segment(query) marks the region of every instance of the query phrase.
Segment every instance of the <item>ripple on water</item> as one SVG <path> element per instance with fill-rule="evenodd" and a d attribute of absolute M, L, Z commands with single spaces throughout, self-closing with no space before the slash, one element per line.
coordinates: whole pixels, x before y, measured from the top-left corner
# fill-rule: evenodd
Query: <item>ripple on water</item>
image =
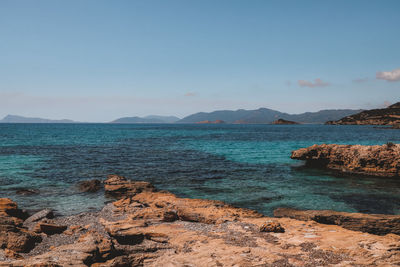
<path fill-rule="evenodd" d="M 388 141 L 400 142 L 400 131 L 382 131 L 371 127 L 310 125 L 279 126 L 265 125 L 120 125 L 98 124 L 0 124 L 0 196 L 13 198 L 24 208 L 33 210 L 50 207 L 64 214 L 71 214 L 91 209 L 100 209 L 106 200 L 102 191 L 94 194 L 78 192 L 75 185 L 79 181 L 87 179 L 103 179 L 109 174 L 114 173 L 134 179 L 148 181 L 163 189 L 169 190 L 182 197 L 206 198 L 226 201 L 237 206 L 251 208 L 270 215 L 274 208 L 284 206 L 306 209 L 331 209 L 342 211 L 399 214 L 399 181 L 364 177 L 338 177 L 327 171 L 301 168 L 301 162 L 291 160 L 289 156 L 292 150 L 318 143 L 369 144 L 382 144 Z M 15 194 L 16 189 L 21 187 L 39 189 L 39 195 L 24 196 Z"/>

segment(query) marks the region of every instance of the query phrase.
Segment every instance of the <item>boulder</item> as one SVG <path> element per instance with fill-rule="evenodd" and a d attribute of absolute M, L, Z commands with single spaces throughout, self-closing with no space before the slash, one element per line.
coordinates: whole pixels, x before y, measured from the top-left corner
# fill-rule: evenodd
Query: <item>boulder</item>
<path fill-rule="evenodd" d="M 111 257 L 110 252 L 114 250 L 111 243 L 107 238 L 102 236 L 97 233 L 90 233 L 81 236 L 78 240 L 71 244 L 62 245 L 54 247 L 50 250 L 46 251 L 41 254 L 20 260 L 14 260 L 11 265 L 9 261 L 7 266 L 92 266 L 93 263 L 98 262 L 105 262 Z M 115 265 L 107 265 L 111 267 Z M 0 266 L 3 266 L 1 261 Z M 116 255 L 112 255 L 113 258 Z"/>
<path fill-rule="evenodd" d="M 40 222 L 38 223 L 37 223 L 34 229 L 34 232 L 39 233 L 44 233 L 48 235 L 59 234 L 60 234 L 66 230 L 67 228 L 67 226 L 54 224 L 55 223 Z"/>
<path fill-rule="evenodd" d="M 285 217 L 300 220 L 307 221 L 311 220 L 323 224 L 337 225 L 350 230 L 365 232 L 377 235 L 385 235 L 390 233 L 400 235 L 400 215 L 367 214 L 357 213 L 338 212 L 330 210 L 299 210 L 288 208 L 279 208 L 274 210 L 274 216 L 278 218 Z"/>
<path fill-rule="evenodd" d="M 41 241 L 41 237 L 40 236 L 28 231 L 23 229 L 18 228 L 13 231 L 1 232 L 0 233 L 0 248 L 6 248 L 12 250 L 16 252 L 21 252 L 26 253 L 30 251 L 35 247 L 36 243 L 40 242 Z"/>
<path fill-rule="evenodd" d="M 79 182 L 78 185 L 78 189 L 82 192 L 91 192 L 89 193 L 97 192 L 101 187 L 101 181 L 96 179 L 92 179 L 94 180 L 83 181 Z"/>
<path fill-rule="evenodd" d="M 26 196 L 39 194 L 39 190 L 34 189 L 22 188 L 18 188 L 15 193 L 21 195 L 26 195 Z"/>
<path fill-rule="evenodd" d="M 400 177 L 400 144 L 389 143 L 384 145 L 367 146 L 359 145 L 344 145 L 330 144 L 314 145 L 309 147 L 296 150 L 292 152 L 291 159 L 305 160 L 307 166 L 320 167 L 336 171 L 341 173 L 363 175 L 385 177 Z"/>
<path fill-rule="evenodd" d="M 28 216 L 28 214 L 22 210 L 18 208 L 17 204 L 10 199 L 8 198 L 0 198 L 0 216 L 2 215 L 9 216 L 21 219 L 23 220 L 27 218 Z"/>
<path fill-rule="evenodd" d="M 166 222 L 173 222 L 179 219 L 179 217 L 176 211 L 174 210 L 168 210 L 163 213 L 163 221 Z"/>
<path fill-rule="evenodd" d="M 33 233 L 22 227 L 23 220 L 26 216 L 26 213 L 19 209 L 18 208 L 17 204 L 10 199 L 4 198 L 0 198 L 0 248 L 6 248 L 13 251 L 18 252 L 28 252 L 34 247 L 36 243 L 41 241 L 41 237 Z"/>
<path fill-rule="evenodd" d="M 142 192 L 155 192 L 156 188 L 148 182 L 140 181 L 131 181 L 122 176 L 114 175 L 109 175 L 107 179 L 104 182 L 105 191 L 106 195 L 118 198 L 125 197 L 130 197 Z"/>
<path fill-rule="evenodd" d="M 260 232 L 267 232 L 280 233 L 284 233 L 285 231 L 285 229 L 281 226 L 282 225 L 278 222 L 269 221 L 265 223 L 260 227 Z"/>

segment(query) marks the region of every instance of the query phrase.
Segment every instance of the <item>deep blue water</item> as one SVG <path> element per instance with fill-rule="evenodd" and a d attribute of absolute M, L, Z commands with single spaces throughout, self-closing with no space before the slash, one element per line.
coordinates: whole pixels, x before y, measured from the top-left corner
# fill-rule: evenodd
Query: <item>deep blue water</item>
<path fill-rule="evenodd" d="M 291 151 L 299 148 L 322 143 L 357 144 L 369 145 L 400 141 L 400 130 L 377 129 L 371 126 L 289 125 L 167 125 L 70 124 L 0 124 L 0 197 L 9 197 L 18 202 L 20 207 L 31 211 L 49 207 L 62 214 L 71 214 L 102 207 L 106 200 L 102 191 L 94 194 L 79 193 L 76 188 L 77 181 L 96 178 L 104 180 L 108 174 L 119 174 L 132 179 L 149 181 L 161 189 L 165 189 L 184 197 L 217 199 L 242 207 L 253 208 L 270 216 L 275 207 L 286 206 L 305 209 L 331 209 L 339 211 L 400 214 L 400 179 L 390 179 L 344 176 L 339 178 L 328 171 L 304 168 L 301 161 L 290 160 Z M 14 194 L 18 188 L 31 188 L 39 190 L 39 195 L 23 196 Z"/>

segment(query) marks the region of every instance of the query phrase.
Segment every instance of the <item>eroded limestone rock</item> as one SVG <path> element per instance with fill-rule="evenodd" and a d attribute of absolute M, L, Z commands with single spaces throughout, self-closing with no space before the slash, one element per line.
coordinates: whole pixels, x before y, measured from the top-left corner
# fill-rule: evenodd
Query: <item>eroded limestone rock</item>
<path fill-rule="evenodd" d="M 394 144 L 390 143 L 383 145 L 368 146 L 358 145 L 344 145 L 330 144 L 314 145 L 309 147 L 296 150 L 292 152 L 291 159 L 305 160 L 308 165 L 326 168 L 343 173 L 387 177 L 400 177 L 400 144 Z"/>

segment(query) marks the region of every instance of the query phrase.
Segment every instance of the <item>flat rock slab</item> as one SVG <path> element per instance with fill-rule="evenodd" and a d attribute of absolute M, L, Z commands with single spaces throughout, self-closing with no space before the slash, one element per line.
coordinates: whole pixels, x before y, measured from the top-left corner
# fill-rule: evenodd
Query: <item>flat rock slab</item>
<path fill-rule="evenodd" d="M 31 216 L 27 218 L 24 222 L 24 226 L 28 226 L 33 223 L 41 220 L 47 218 L 47 219 L 51 219 L 54 218 L 54 214 L 52 210 L 50 209 L 45 209 L 38 212 L 37 212 Z"/>
<path fill-rule="evenodd" d="M 59 234 L 60 234 L 66 230 L 67 228 L 67 226 L 53 224 L 49 223 L 40 222 L 35 226 L 34 231 L 34 232 L 39 233 L 44 233 L 48 235 Z"/>
<path fill-rule="evenodd" d="M 278 218 L 282 218 L 284 217 L 306 221 L 311 220 L 323 224 L 337 225 L 350 230 L 365 232 L 378 235 L 385 235 L 390 233 L 400 235 L 400 215 L 365 214 L 359 213 L 338 212 L 329 210 L 299 210 L 288 208 L 279 208 L 274 211 L 274 216 Z"/>

